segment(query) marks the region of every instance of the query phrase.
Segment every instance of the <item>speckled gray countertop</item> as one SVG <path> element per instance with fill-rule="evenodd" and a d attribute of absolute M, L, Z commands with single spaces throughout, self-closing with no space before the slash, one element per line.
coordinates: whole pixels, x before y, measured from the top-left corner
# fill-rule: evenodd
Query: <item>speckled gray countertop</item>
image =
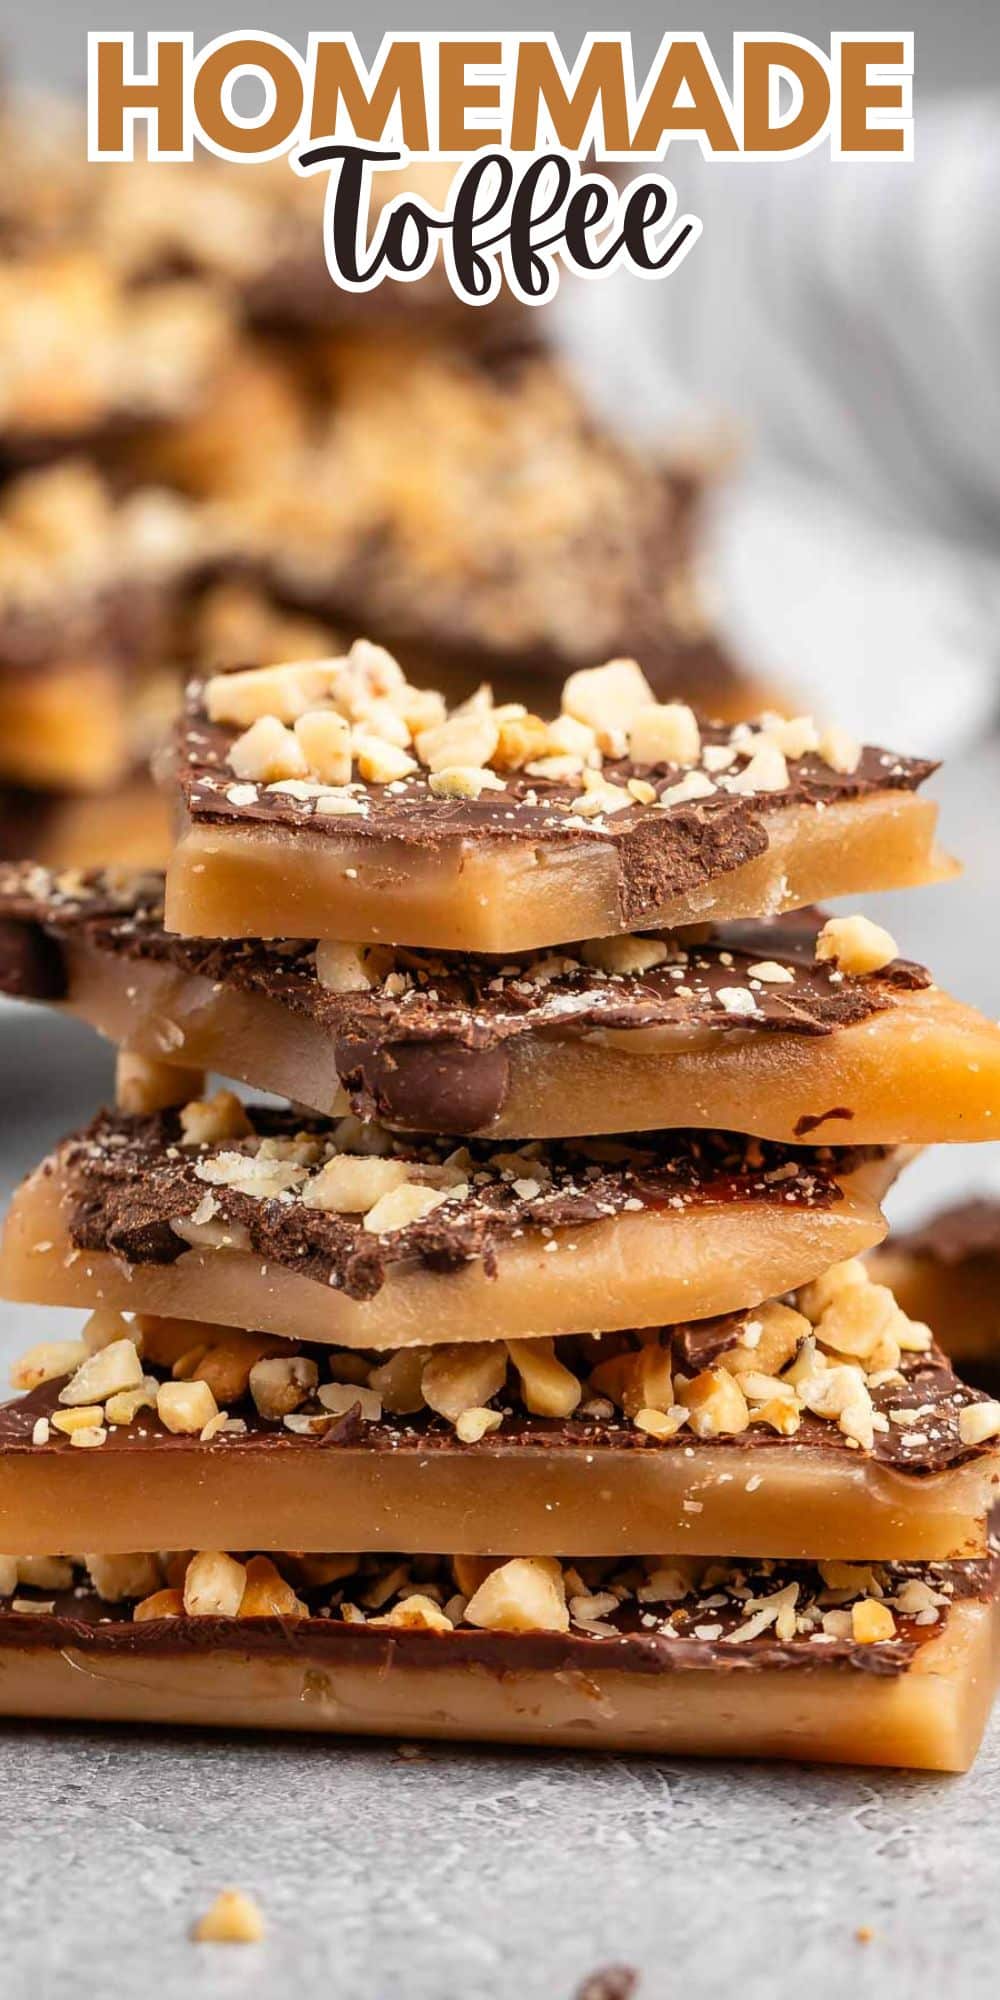
<path fill-rule="evenodd" d="M 1000 1713 L 973 1773 L 963 1779 L 783 1767 L 721 1766 L 427 1748 L 411 1757 L 392 1745 L 0 1726 L 0 1992 L 5 2000 L 117 2000 L 152 1992 L 160 2000 L 225 2000 L 287 1993 L 308 2000 L 569 2000 L 587 1973 L 614 1961 L 640 1970 L 637 2000 L 788 2000 L 921 1995 L 945 1986 L 960 2000 L 996 1995 L 1000 1938 L 1000 1892 L 993 1821 L 1000 1823 Z M 912 955 L 924 955 L 957 992 L 1000 1014 L 1000 959 L 995 948 L 1000 860 L 996 823 L 1000 750 L 990 744 L 944 779 L 947 837 L 974 859 L 966 881 L 954 888 L 871 903 Z M 85 1120 L 108 1090 L 110 1059 L 75 1026 L 11 1009 L 0 1011 L 0 1196 L 60 1133 Z M 910 1216 L 944 1193 L 1000 1179 L 1000 1149 L 957 1149 L 921 1160 L 893 1196 L 896 1213 Z M 193 1946 L 189 1926 L 227 1883 L 250 1890 L 267 1916 L 268 1938 L 260 1947 Z M 0 1307 L 0 1359 L 52 1329 L 58 1315 Z"/>

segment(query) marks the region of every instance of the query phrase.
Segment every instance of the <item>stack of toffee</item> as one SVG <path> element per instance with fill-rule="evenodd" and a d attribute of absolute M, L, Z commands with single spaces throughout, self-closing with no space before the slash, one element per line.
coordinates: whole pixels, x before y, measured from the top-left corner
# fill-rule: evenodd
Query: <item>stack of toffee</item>
<path fill-rule="evenodd" d="M 992 1700 L 996 1591 L 986 1525 L 1000 1467 L 1000 1405 L 958 1381 L 943 1353 L 863 1261 L 886 1232 L 879 1201 L 912 1146 L 990 1136 L 1000 1095 L 1000 1029 L 945 995 L 864 916 L 824 917 L 819 900 L 944 877 L 921 784 L 932 768 L 797 717 L 722 726 L 656 697 L 638 665 L 625 659 L 569 676 L 554 720 L 480 692 L 457 707 L 407 681 L 391 654 L 360 641 L 343 658 L 224 673 L 192 686 L 172 767 L 180 824 L 166 879 L 9 868 L 0 879 L 0 989 L 71 1009 L 119 1043 L 118 1104 L 56 1150 L 14 1197 L 0 1262 L 7 1297 L 90 1309 L 80 1340 L 42 1342 L 17 1364 L 19 1398 L 0 1413 L 0 1687 L 6 1712 L 429 1736 L 965 1768 Z M 282 1110 L 204 1088 L 208 1069 L 291 1100 Z"/>

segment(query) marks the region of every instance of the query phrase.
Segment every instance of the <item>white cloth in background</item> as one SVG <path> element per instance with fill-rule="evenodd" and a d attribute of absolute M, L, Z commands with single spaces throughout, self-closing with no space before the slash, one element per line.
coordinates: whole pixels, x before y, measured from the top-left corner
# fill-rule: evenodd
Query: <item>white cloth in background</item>
<path fill-rule="evenodd" d="M 575 288 L 564 285 L 551 321 L 603 410 L 643 440 L 675 446 L 728 426 L 742 456 L 712 520 L 705 560 L 724 632 L 747 661 L 864 733 L 952 747 L 977 735 L 1000 696 L 1000 94 L 921 105 L 918 92 L 915 161 L 906 164 L 834 163 L 821 151 L 787 163 L 748 165 L 703 161 L 693 146 L 676 145 L 666 163 L 682 204 L 703 218 L 703 236 L 677 274 L 656 283 L 622 276 Z"/>

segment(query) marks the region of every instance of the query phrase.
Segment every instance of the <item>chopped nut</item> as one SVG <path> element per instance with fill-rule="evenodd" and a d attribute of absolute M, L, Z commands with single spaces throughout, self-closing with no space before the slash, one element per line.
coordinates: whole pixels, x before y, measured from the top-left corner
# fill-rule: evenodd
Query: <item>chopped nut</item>
<path fill-rule="evenodd" d="M 421 1380 L 430 1350 L 420 1347 L 400 1349 L 384 1363 L 370 1371 L 369 1386 L 380 1396 L 384 1409 L 392 1415 L 406 1415 L 415 1413 L 424 1407 Z"/>
<path fill-rule="evenodd" d="M 90 1424 L 77 1427 L 71 1431 L 69 1439 L 70 1445 L 77 1448 L 97 1448 L 103 1445 L 106 1441 L 108 1433 L 106 1428 L 99 1424 Z"/>
<path fill-rule="evenodd" d="M 1000 1403 L 988 1401 L 966 1405 L 959 1410 L 958 1421 L 959 1435 L 962 1443 L 968 1446 L 977 1445 L 1000 1435 Z"/>
<path fill-rule="evenodd" d="M 891 934 L 862 915 L 828 919 L 821 930 L 816 941 L 815 955 L 818 962 L 835 961 L 839 968 L 849 974 L 860 975 L 881 970 L 898 956 L 898 948 Z"/>
<path fill-rule="evenodd" d="M 678 1402 L 687 1410 L 690 1427 L 698 1437 L 707 1438 L 737 1434 L 746 1429 L 749 1423 L 749 1410 L 739 1383 L 724 1367 L 706 1369 L 678 1388 Z"/>
<path fill-rule="evenodd" d="M 665 1413 L 674 1407 L 674 1399 L 669 1348 L 663 1347 L 651 1337 L 634 1351 L 623 1353 L 598 1364 L 590 1375 L 590 1387 L 608 1396 L 634 1419 L 640 1411 Z"/>
<path fill-rule="evenodd" d="M 228 764 L 238 779 L 262 783 L 306 778 L 308 769 L 306 759 L 296 735 L 273 715 L 265 715 L 253 723 L 248 730 L 234 740 L 228 752 Z"/>
<path fill-rule="evenodd" d="M 88 1353 L 93 1354 L 121 1339 L 131 1338 L 138 1352 L 144 1351 L 142 1333 L 136 1322 L 127 1320 L 123 1314 L 106 1307 L 101 1307 L 94 1310 L 87 1319 L 82 1330 L 82 1338 Z"/>
<path fill-rule="evenodd" d="M 827 1591 L 852 1597 L 881 1594 L 874 1566 L 870 1564 L 833 1559 L 819 1560 L 817 1565 L 824 1585 Z"/>
<path fill-rule="evenodd" d="M 909 1578 L 896 1593 L 894 1600 L 897 1607 L 904 1615 L 911 1616 L 937 1609 L 939 1600 L 934 1591 L 927 1582 L 917 1578 Z"/>
<path fill-rule="evenodd" d="M 133 1611 L 133 1622 L 140 1622 L 169 1617 L 180 1617 L 184 1615 L 184 1604 L 182 1592 L 176 1588 L 168 1588 L 156 1592 L 136 1605 Z"/>
<path fill-rule="evenodd" d="M 21 1556 L 16 1558 L 16 1582 L 34 1588 L 52 1591 L 66 1591 L 72 1587 L 74 1579 L 73 1566 L 69 1559 L 50 1556 L 39 1556 L 29 1557 Z"/>
<path fill-rule="evenodd" d="M 765 1423 L 780 1435 L 793 1436 L 800 1427 L 801 1414 L 795 1397 L 787 1398 L 783 1395 L 755 1405 L 750 1412 L 750 1424 Z"/>
<path fill-rule="evenodd" d="M 560 1563 L 552 1558 L 516 1558 L 493 1570 L 477 1589 L 466 1607 L 466 1623 L 488 1630 L 524 1631 L 543 1630 L 565 1632 L 570 1626 Z"/>
<path fill-rule="evenodd" d="M 350 783 L 352 769 L 351 730 L 347 720 L 331 709 L 307 711 L 295 719 L 295 738 L 309 773 L 324 785 L 338 786 Z"/>
<path fill-rule="evenodd" d="M 507 1352 L 503 1341 L 446 1344 L 433 1350 L 424 1367 L 421 1378 L 422 1397 L 427 1406 L 455 1424 L 463 1413 L 486 1404 L 503 1389 L 507 1372 Z"/>
<path fill-rule="evenodd" d="M 852 1636 L 856 1643 L 867 1644 L 894 1639 L 896 1635 L 895 1620 L 887 1605 L 875 1598 L 865 1597 L 851 1606 L 851 1620 Z"/>
<path fill-rule="evenodd" d="M 129 1425 L 142 1409 L 156 1409 L 159 1382 L 156 1377 L 148 1376 L 136 1388 L 117 1393 L 109 1397 L 104 1407 L 104 1419 L 106 1423 L 116 1427 Z"/>
<path fill-rule="evenodd" d="M 365 735 L 356 741 L 356 757 L 360 775 L 366 782 L 385 785 L 397 782 L 413 774 L 419 767 L 416 760 L 404 749 L 377 736 Z"/>
<path fill-rule="evenodd" d="M 200 1552 L 193 1557 L 186 1570 L 183 1591 L 184 1612 L 187 1616 L 236 1617 L 239 1612 L 247 1582 L 247 1571 L 242 1564 L 224 1552 Z"/>
<path fill-rule="evenodd" d="M 462 1412 L 456 1422 L 456 1433 L 461 1443 L 477 1444 L 486 1435 L 499 1429 L 503 1420 L 501 1412 L 483 1407 L 479 1408 L 475 1407 Z"/>
<path fill-rule="evenodd" d="M 242 1618 L 262 1616 L 271 1617 L 308 1617 L 308 1606 L 300 1600 L 269 1558 L 257 1554 L 246 1565 L 247 1580 L 238 1616 Z"/>
<path fill-rule="evenodd" d="M 528 1411 L 535 1415 L 563 1419 L 571 1415 L 582 1399 L 583 1389 L 579 1378 L 556 1357 L 553 1338 L 547 1337 L 538 1339 L 518 1339 L 506 1341 L 506 1347 L 520 1379 L 522 1399 Z"/>
<path fill-rule="evenodd" d="M 829 1637 L 849 1640 L 854 1636 L 850 1611 L 839 1608 L 834 1608 L 824 1612 L 822 1616 L 822 1629 Z"/>
<path fill-rule="evenodd" d="M 872 1283 L 843 1288 L 821 1314 L 816 1323 L 816 1334 L 821 1343 L 837 1352 L 869 1360 L 892 1333 L 900 1311 L 888 1287 Z"/>
<path fill-rule="evenodd" d="M 548 743 L 552 752 L 572 759 L 579 765 L 599 765 L 600 757 L 595 729 L 563 712 L 548 728 Z"/>
<path fill-rule="evenodd" d="M 783 984 L 794 983 L 795 973 L 787 966 L 771 959 L 751 964 L 748 968 L 748 976 L 765 984 Z"/>
<path fill-rule="evenodd" d="M 500 729 L 489 712 L 453 714 L 446 721 L 418 733 L 415 746 L 420 760 L 433 774 L 455 768 L 481 769 L 489 764 L 496 752 L 500 741 Z"/>
<path fill-rule="evenodd" d="M 665 1440 L 677 1434 L 687 1421 L 687 1411 L 681 1406 L 675 1405 L 664 1411 L 650 1407 L 642 1407 L 636 1413 L 633 1420 L 636 1429 L 659 1440 Z"/>
<path fill-rule="evenodd" d="M 830 768 L 842 775 L 853 775 L 861 762 L 862 748 L 859 742 L 840 726 L 831 724 L 823 732 L 816 746 L 820 757 Z"/>
<path fill-rule="evenodd" d="M 272 717 L 283 723 L 293 723 L 324 697 L 330 687 L 330 665 L 321 663 L 291 663 L 217 675 L 209 680 L 205 689 L 205 707 L 210 721 L 246 728 L 257 720 Z"/>
<path fill-rule="evenodd" d="M 373 983 L 366 968 L 365 955 L 362 946 L 334 941 L 322 941 L 316 946 L 315 963 L 318 982 L 325 990 L 342 993 L 367 991 Z"/>
<path fill-rule="evenodd" d="M 477 798 L 485 790 L 504 790 L 504 780 L 490 770 L 472 765 L 454 765 L 450 764 L 433 772 L 428 781 L 428 788 L 433 796 L 445 798 L 450 797 Z"/>
<path fill-rule="evenodd" d="M 723 1354 L 724 1367 L 737 1378 L 749 1371 L 775 1376 L 792 1360 L 802 1341 L 810 1333 L 810 1324 L 803 1314 L 777 1301 L 768 1301 L 752 1311 L 746 1321 L 743 1341 Z"/>
<path fill-rule="evenodd" d="M 814 1323 L 818 1321 L 830 1303 L 849 1287 L 866 1286 L 871 1283 L 870 1273 L 860 1258 L 852 1258 L 831 1266 L 818 1278 L 800 1289 L 797 1295 L 800 1309 Z"/>
<path fill-rule="evenodd" d="M 413 1182 L 406 1182 L 382 1196 L 364 1216 L 362 1225 L 365 1230 L 375 1234 L 388 1233 L 402 1229 L 423 1218 L 447 1199 L 452 1191 L 448 1189 L 437 1189 Z"/>
<path fill-rule="evenodd" d="M 138 1553 L 114 1555 L 94 1554 L 85 1555 L 84 1560 L 92 1585 L 99 1596 L 106 1602 L 122 1602 L 129 1599 L 141 1599 L 158 1590 L 161 1582 L 160 1568 L 155 1555 Z"/>
<path fill-rule="evenodd" d="M 496 1558 L 461 1555 L 454 1555 L 449 1560 L 452 1573 L 458 1590 L 466 1600 L 472 1597 L 486 1579 L 493 1571 L 501 1566 L 501 1560 Z"/>
<path fill-rule="evenodd" d="M 181 1110 L 180 1117 L 183 1144 L 198 1147 L 250 1136 L 252 1132 L 251 1123 L 239 1098 L 231 1091 L 222 1088 L 212 1099 L 191 1101 Z"/>
<path fill-rule="evenodd" d="M 158 1416 L 168 1430 L 175 1434 L 197 1434 L 217 1413 L 218 1407 L 214 1396 L 205 1382 L 195 1381 L 173 1381 L 161 1384 L 158 1391 L 156 1407 Z"/>
<path fill-rule="evenodd" d="M 668 956 L 667 946 L 660 939 L 627 935 L 586 941 L 580 948 L 580 956 L 584 962 L 614 976 L 644 973 L 665 962 Z"/>
<path fill-rule="evenodd" d="M 419 1592 L 415 1592 L 398 1602 L 389 1613 L 371 1618 L 368 1622 L 371 1626 L 444 1631 L 453 1629 L 452 1621 L 431 1598 Z"/>
<path fill-rule="evenodd" d="M 490 760 L 494 767 L 500 771 L 521 769 L 534 760 L 545 756 L 549 745 L 549 731 L 546 723 L 536 715 L 525 713 L 518 716 L 504 716 L 499 725 L 499 738 Z"/>
<path fill-rule="evenodd" d="M 88 1350 L 84 1340 L 48 1341 L 37 1343 L 24 1352 L 13 1364 L 10 1373 L 11 1384 L 16 1390 L 29 1391 L 51 1380 L 59 1379 L 77 1369 L 87 1357 Z"/>
<path fill-rule="evenodd" d="M 136 1115 L 151 1114 L 186 1103 L 204 1088 L 204 1077 L 201 1071 L 179 1067 L 121 1049 L 117 1055 L 115 1081 L 115 1103 L 124 1113 Z"/>
<path fill-rule="evenodd" d="M 775 743 L 762 737 L 757 739 L 750 761 L 736 777 L 726 781 L 731 792 L 749 795 L 778 792 L 788 788 L 789 778 L 785 756 Z"/>
<path fill-rule="evenodd" d="M 561 701 L 562 713 L 594 729 L 600 748 L 617 748 L 618 739 L 626 738 L 633 722 L 642 709 L 655 705 L 654 693 L 637 663 L 629 659 L 617 659 L 598 667 L 578 670 L 569 676 L 563 685 Z"/>
<path fill-rule="evenodd" d="M 53 1412 L 50 1418 L 51 1427 L 65 1435 L 69 1436 L 83 1429 L 100 1426 L 103 1421 L 104 1411 L 100 1404 L 82 1406 Z"/>
<path fill-rule="evenodd" d="M 601 773 L 584 769 L 583 778 L 584 792 L 572 801 L 572 811 L 584 817 L 595 817 L 606 814 L 613 814 L 631 807 L 634 802 L 631 794 L 626 787 L 617 785 L 604 778 Z"/>
<path fill-rule="evenodd" d="M 246 1394 L 254 1365 L 274 1352 L 277 1344 L 273 1338 L 235 1332 L 225 1333 L 205 1347 L 186 1365 L 176 1362 L 172 1371 L 176 1379 L 204 1381 L 220 1405 L 238 1400 Z"/>
<path fill-rule="evenodd" d="M 845 1364 L 806 1375 L 797 1385 L 801 1401 L 812 1413 L 824 1418 L 837 1421 L 841 1431 L 864 1449 L 871 1450 L 874 1440 L 874 1407 L 860 1368 Z"/>
<path fill-rule="evenodd" d="M 629 729 L 629 755 L 635 763 L 652 765 L 661 764 L 692 766 L 698 763 L 701 750 L 701 738 L 697 719 L 691 707 L 679 702 L 644 706 L 635 713 Z"/>
<path fill-rule="evenodd" d="M 714 795 L 717 790 L 715 783 L 701 769 L 694 769 L 687 772 L 683 779 L 664 789 L 659 796 L 660 807 L 667 807 Z"/>
<path fill-rule="evenodd" d="M 331 1213 L 367 1213 L 385 1196 L 406 1185 L 413 1170 L 408 1162 L 377 1157 L 341 1153 L 333 1157 L 309 1182 L 303 1191 L 302 1200 L 305 1207 Z"/>
<path fill-rule="evenodd" d="M 196 1942 L 259 1943 L 265 1935 L 265 1925 L 259 1908 L 253 1899 L 240 1890 L 228 1889 L 220 1893 L 210 1908 L 198 1921 L 194 1927 L 192 1937 Z"/>
<path fill-rule="evenodd" d="M 338 1415 L 346 1414 L 350 1409 L 357 1407 L 363 1422 L 380 1422 L 382 1414 L 381 1398 L 370 1388 L 360 1385 L 338 1382 L 332 1382 L 319 1386 L 318 1398 L 324 1409 Z"/>
<path fill-rule="evenodd" d="M 805 715 L 791 718 L 768 716 L 763 733 L 782 751 L 786 758 L 796 761 L 819 748 L 819 733 L 812 717 Z"/>
<path fill-rule="evenodd" d="M 59 1394 L 60 1403 L 74 1407 L 102 1402 L 115 1393 L 139 1387 L 143 1380 L 143 1368 L 137 1349 L 131 1338 L 122 1338 L 111 1342 L 86 1358 Z"/>
<path fill-rule="evenodd" d="M 267 1420 L 277 1420 L 298 1407 L 316 1387 L 318 1382 L 318 1369 L 315 1361 L 305 1356 L 277 1357 L 258 1360 L 250 1370 L 248 1379 L 251 1396 L 259 1414 Z"/>

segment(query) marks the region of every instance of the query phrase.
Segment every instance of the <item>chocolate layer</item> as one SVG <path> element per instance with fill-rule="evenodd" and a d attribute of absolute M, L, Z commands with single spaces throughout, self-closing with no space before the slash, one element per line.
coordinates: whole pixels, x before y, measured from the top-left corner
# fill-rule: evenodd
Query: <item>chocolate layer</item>
<path fill-rule="evenodd" d="M 567 1040 L 603 1030 L 665 1029 L 679 1033 L 828 1035 L 892 1006 L 897 995 L 930 985 L 925 969 L 900 959 L 873 976 L 853 977 L 814 959 L 821 916 L 807 912 L 775 923 L 719 925 L 695 944 L 662 934 L 663 962 L 641 973 L 612 973 L 592 965 L 573 947 L 501 961 L 409 950 L 384 953 L 373 964 L 370 990 L 339 994 L 320 984 L 312 944 L 196 940 L 177 937 L 162 928 L 162 877 L 53 874 L 28 865 L 0 871 L 0 919 L 46 938 L 56 958 L 63 943 L 80 943 L 117 960 L 163 964 L 278 1005 L 317 1024 L 331 1038 L 338 1074 L 357 1114 L 418 1130 L 464 1133 L 483 1128 L 502 1111 L 508 1090 L 508 1047 L 527 1033 Z M 42 999 L 62 996 L 32 989 L 11 948 L 7 964 L 0 955 L 0 989 Z M 762 962 L 785 968 L 787 981 L 758 976 Z"/>
<path fill-rule="evenodd" d="M 187 1247 L 172 1225 L 195 1217 L 238 1226 L 255 1254 L 362 1300 L 375 1297 L 392 1265 L 412 1260 L 438 1272 L 456 1271 L 472 1259 L 481 1259 L 488 1275 L 494 1276 L 501 1247 L 528 1229 L 545 1232 L 583 1227 L 628 1211 L 667 1208 L 674 1212 L 722 1202 L 825 1210 L 841 1199 L 840 1177 L 873 1156 L 878 1149 L 795 1148 L 731 1134 L 672 1131 L 630 1140 L 549 1142 L 518 1153 L 474 1142 L 462 1152 L 461 1185 L 443 1205 L 403 1228 L 379 1235 L 365 1229 L 359 1217 L 324 1212 L 302 1200 L 313 1170 L 339 1150 L 334 1123 L 249 1106 L 254 1136 L 203 1147 L 184 1145 L 180 1119 L 172 1110 L 147 1119 L 102 1112 L 86 1132 L 66 1142 L 57 1157 L 77 1197 L 70 1227 L 76 1248 L 109 1252 L 133 1264 L 174 1262 Z M 283 1187 L 276 1176 L 255 1195 L 245 1192 L 262 1141 L 293 1142 L 300 1136 L 315 1149 L 311 1165 L 289 1163 Z M 411 1143 L 398 1138 L 384 1141 L 394 1158 L 412 1163 L 414 1179 L 437 1173 L 455 1151 L 450 1140 Z"/>
<path fill-rule="evenodd" d="M 991 1599 L 996 1587 L 995 1564 L 986 1561 L 935 1565 L 878 1564 L 877 1587 L 890 1599 L 911 1580 L 929 1584 L 942 1601 L 933 1624 L 895 1611 L 896 1637 L 868 1644 L 822 1630 L 822 1605 L 840 1607 L 863 1595 L 874 1573 L 859 1566 L 856 1589 L 828 1590 L 814 1564 L 707 1564 L 702 1578 L 665 1614 L 662 1605 L 647 1609 L 632 1593 L 601 1619 L 597 1634 L 579 1626 L 566 1633 L 481 1631 L 463 1625 L 447 1632 L 344 1621 L 339 1605 L 353 1599 L 359 1579 L 314 1589 L 295 1581 L 309 1616 L 241 1619 L 170 1617 L 134 1622 L 122 1606 L 106 1604 L 86 1584 L 50 1595 L 29 1588 L 18 1592 L 18 1602 L 38 1603 L 38 1610 L 15 1612 L 11 1599 L 0 1599 L 0 1648 L 76 1648 L 86 1655 L 163 1658 L 218 1652 L 255 1657 L 275 1653 L 386 1670 L 396 1665 L 411 1668 L 465 1667 L 499 1673 L 613 1671 L 658 1674 L 697 1670 L 724 1673 L 830 1669 L 894 1678 L 907 1670 L 922 1648 L 946 1628 L 950 1602 Z M 738 1637 L 762 1603 L 793 1585 L 803 1623 L 816 1611 L 813 1628 L 784 1641 L 770 1629 L 757 1636 Z M 425 1559 L 426 1577 L 413 1565 L 416 1588 L 433 1578 L 433 1559 Z M 377 1573 L 407 1559 L 387 1557 L 371 1567 Z M 442 1590 L 447 1587 L 447 1564 L 441 1560 Z"/>
<path fill-rule="evenodd" d="M 539 1449 L 585 1451 L 589 1454 L 684 1452 L 696 1478 L 700 1454 L 722 1451 L 740 1460 L 787 1462 L 805 1453 L 860 1454 L 834 1422 L 803 1410 L 797 1431 L 788 1437 L 757 1421 L 739 1433 L 702 1440 L 686 1425 L 664 1439 L 637 1427 L 607 1398 L 586 1389 L 579 1410 L 565 1421 L 530 1415 L 522 1399 L 515 1370 L 510 1367 L 505 1384 L 487 1405 L 501 1415 L 500 1427 L 473 1443 L 463 1443 L 450 1423 L 427 1408 L 401 1416 L 362 1417 L 360 1400 L 339 1417 L 326 1412 L 315 1397 L 305 1397 L 290 1426 L 260 1416 L 249 1392 L 225 1398 L 227 1413 L 238 1425 L 208 1440 L 169 1431 L 153 1409 L 144 1408 L 129 1425 L 109 1425 L 102 1451 L 135 1455 L 138 1467 L 149 1453 L 180 1455 L 203 1467 L 207 1455 L 309 1454 L 321 1449 L 358 1448 L 423 1462 L 430 1456 L 501 1459 L 514 1479 L 525 1454 Z M 872 1402 L 885 1428 L 876 1428 L 870 1455 L 881 1467 L 917 1479 L 947 1471 L 995 1453 L 995 1442 L 965 1443 L 960 1430 L 961 1411 L 991 1399 L 958 1379 L 944 1353 L 934 1346 L 926 1352 L 904 1354 L 898 1373 L 871 1388 Z M 673 1369 L 692 1375 L 719 1362 L 743 1339 L 751 1312 L 658 1330 L 657 1338 L 669 1351 Z M 53 1428 L 42 1444 L 33 1441 L 36 1422 L 59 1411 L 62 1382 L 56 1380 L 0 1406 L 0 1454 L 70 1451 L 70 1438 Z M 638 1336 L 560 1337 L 555 1353 L 583 1384 L 599 1362 L 638 1346 Z M 322 1384 L 331 1366 L 329 1351 L 305 1343 L 271 1342 L 268 1350 L 313 1358 Z M 169 1381 L 170 1369 L 144 1358 L 147 1377 Z M 385 1354 L 367 1357 L 373 1368 L 387 1362 Z"/>

